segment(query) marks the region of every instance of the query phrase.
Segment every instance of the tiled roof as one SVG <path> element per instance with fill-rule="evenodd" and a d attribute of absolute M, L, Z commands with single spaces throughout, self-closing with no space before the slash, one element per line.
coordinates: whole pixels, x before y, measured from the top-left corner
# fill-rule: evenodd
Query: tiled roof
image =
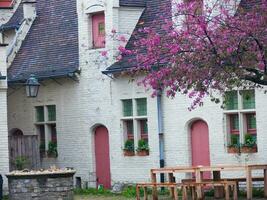
<path fill-rule="evenodd" d="M 78 70 L 79 68 L 78 30 L 78 19 L 76 11 L 76 0 L 38 0 L 36 4 L 37 8 L 37 17 L 34 22 L 22 45 L 8 71 L 8 82 L 25 81 L 31 74 L 35 74 L 40 79 L 55 77 L 66 76 Z"/>
<path fill-rule="evenodd" d="M 133 34 L 130 38 L 126 46 L 126 49 L 131 49 L 136 48 L 134 44 L 137 39 L 138 38 L 142 37 L 142 33 L 138 32 L 139 29 L 143 27 L 149 27 L 154 26 L 156 20 L 157 24 L 157 25 L 156 29 L 159 34 L 164 34 L 163 30 L 159 27 L 164 24 L 164 18 L 159 14 L 163 11 L 161 10 L 167 9 L 166 12 L 165 19 L 167 18 L 171 18 L 171 0 L 147 0 L 147 5 L 136 26 Z M 113 73 L 118 72 L 129 69 L 136 66 L 135 57 L 134 55 L 126 55 L 128 56 L 123 56 L 123 57 L 120 61 L 115 63 L 106 69 L 107 70 L 102 73 Z M 139 50 L 139 52 L 146 52 L 145 48 L 143 47 L 144 49 Z"/>
<path fill-rule="evenodd" d="M 0 31 L 12 29 L 18 29 L 22 22 L 23 18 L 23 8 L 22 4 L 20 4 L 13 15 L 12 16 L 8 22 L 4 24 L 0 27 Z"/>
<path fill-rule="evenodd" d="M 143 26 L 147 27 L 151 27 L 152 21 L 158 18 L 158 14 L 160 14 L 160 6 L 164 5 L 165 4 L 169 4 L 170 6 L 170 0 L 147 0 L 147 4 L 146 8 L 141 17 L 134 31 L 135 33 L 139 31 L 137 30 Z M 128 56 L 123 56 L 123 57 L 120 61 L 115 63 L 102 72 L 106 74 L 113 73 L 124 71 L 132 68 L 136 66 L 135 57 L 134 55 L 126 55 Z M 252 8 L 253 6 L 261 4 L 262 0 L 241 0 L 240 4 L 240 8 L 244 9 L 246 11 Z M 132 35 L 127 45 L 126 44 L 126 48 L 131 50 L 137 47 L 135 47 L 134 43 L 136 39 L 136 35 Z M 162 20 L 158 20 L 160 25 L 162 22 Z M 142 52 L 145 52 L 145 49 L 143 49 Z M 159 29 L 158 32 L 162 32 Z M 166 17 L 171 17 L 167 15 Z M 140 25 L 140 24 L 144 24 L 145 25 Z"/>
<path fill-rule="evenodd" d="M 262 0 L 241 0 L 240 3 L 240 7 L 246 10 L 248 10 L 257 5 L 260 5 L 262 2 Z"/>
<path fill-rule="evenodd" d="M 140 7 L 144 7 L 146 6 L 146 2 L 145 1 L 147 0 L 120 0 L 120 6 L 129 6 Z"/>

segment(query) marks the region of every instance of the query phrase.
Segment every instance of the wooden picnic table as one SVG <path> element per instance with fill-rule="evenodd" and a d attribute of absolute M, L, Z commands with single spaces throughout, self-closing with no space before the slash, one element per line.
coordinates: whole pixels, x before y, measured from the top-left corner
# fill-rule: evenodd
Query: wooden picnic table
<path fill-rule="evenodd" d="M 168 174 L 169 182 L 174 182 L 174 173 L 194 173 L 196 178 L 196 183 L 201 183 L 203 180 L 203 173 L 206 172 L 212 172 L 214 180 L 218 180 L 221 179 L 221 172 L 224 171 L 243 171 L 247 174 L 246 175 L 247 200 L 252 200 L 253 195 L 252 194 L 252 171 L 257 170 L 263 170 L 264 178 L 264 196 L 267 197 L 267 164 L 262 164 L 258 165 L 224 165 L 208 166 L 174 167 L 170 167 L 155 169 L 151 169 L 151 179 L 152 183 L 157 183 L 157 174 L 164 173 Z M 201 189 L 201 187 L 197 187 L 197 198 L 199 199 L 203 199 L 203 195 Z M 153 191 L 153 200 L 158 200 L 157 190 L 154 186 Z"/>

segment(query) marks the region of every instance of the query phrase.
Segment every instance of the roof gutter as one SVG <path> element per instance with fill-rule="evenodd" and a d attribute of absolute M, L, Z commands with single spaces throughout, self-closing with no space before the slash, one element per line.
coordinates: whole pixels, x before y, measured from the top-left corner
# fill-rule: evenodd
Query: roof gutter
<path fill-rule="evenodd" d="M 81 72 L 78 70 L 74 70 L 76 71 L 66 73 L 66 74 L 57 75 L 53 76 L 36 76 L 36 78 L 40 81 L 41 81 L 52 78 L 63 78 L 65 77 L 74 78 L 76 77 L 76 73 L 77 73 Z M 14 85 L 17 84 L 24 83 L 28 80 L 24 78 L 22 79 L 8 80 L 8 84 L 12 85 L 13 83 Z"/>

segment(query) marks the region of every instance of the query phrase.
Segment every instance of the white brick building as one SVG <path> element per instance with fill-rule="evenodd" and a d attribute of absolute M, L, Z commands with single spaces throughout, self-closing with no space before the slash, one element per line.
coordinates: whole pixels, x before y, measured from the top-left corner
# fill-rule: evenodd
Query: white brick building
<path fill-rule="evenodd" d="M 57 145 L 58 156 L 53 158 L 44 156 L 42 160 L 43 168 L 55 164 L 61 167 L 72 167 L 76 169 L 77 181 L 94 188 L 98 184 L 108 184 L 110 178 L 112 184 L 116 182 L 131 182 L 146 181 L 150 180 L 149 169 L 160 166 L 160 160 L 165 160 L 165 166 L 192 165 L 192 148 L 191 129 L 195 122 L 199 122 L 208 126 L 208 137 L 204 144 L 209 151 L 209 158 L 210 164 L 266 163 L 267 159 L 265 155 L 267 138 L 264 129 L 267 125 L 265 118 L 267 111 L 265 92 L 258 89 L 255 93 L 255 109 L 241 109 L 242 97 L 238 97 L 240 109 L 225 111 L 218 105 L 207 100 L 204 107 L 199 108 L 191 112 L 187 110 L 189 103 L 186 97 L 179 95 L 174 99 L 169 99 L 165 97 L 150 98 L 151 92 L 137 86 L 136 81 L 131 82 L 126 75 L 119 75 L 119 68 L 106 68 L 114 63 L 113 56 L 116 52 L 117 42 L 107 37 L 105 43 L 101 43 L 102 37 L 94 38 L 94 17 L 97 21 L 98 33 L 101 37 L 103 15 L 105 33 L 111 33 L 113 29 L 121 33 L 132 33 L 136 26 L 147 22 L 149 11 L 144 8 L 150 6 L 156 9 L 156 1 L 148 0 L 147 5 L 142 1 L 107 0 L 103 4 L 99 1 L 85 0 L 69 3 L 53 0 L 54 7 L 46 4 L 45 0 L 41 0 L 36 3 L 37 9 L 37 17 L 31 26 L 30 31 L 26 28 L 21 30 L 23 34 L 15 39 L 22 42 L 18 52 L 13 50 L 14 60 L 10 65 L 8 71 L 8 80 L 10 86 L 8 90 L 8 130 L 20 129 L 25 135 L 39 134 L 40 142 L 44 142 L 45 150 L 49 150 L 49 141 L 56 141 Z M 229 143 L 230 119 L 230 114 L 238 114 L 239 126 L 240 139 L 248 130 L 243 125 L 246 117 L 246 113 L 256 113 L 256 123 L 258 152 L 251 154 L 227 154 L 227 147 Z M 0 124 L 1 141 L 0 146 L 0 169 L 5 169 L 1 173 L 6 173 L 8 169 L 7 151 L 6 102 L 6 81 L 0 81 L 0 101 L 3 105 L 0 109 L 1 113 Z M 126 157 L 123 153 L 124 144 L 130 131 L 136 147 L 139 139 L 144 136 L 148 141 L 150 151 L 148 156 L 140 156 Z M 35 74 L 41 83 L 38 98 L 27 98 L 21 83 L 25 83 L 30 74 Z M 131 101 L 132 113 L 128 116 L 124 116 L 123 100 Z M 109 59 L 106 64 L 95 62 L 102 58 L 99 53 L 105 49 L 109 51 Z M 139 116 L 139 99 L 146 99 L 147 111 Z M 5 59 L 1 59 L 0 71 L 5 75 Z M 159 99 L 162 104 L 162 121 L 158 114 Z M 95 145 L 101 143 L 106 144 L 108 138 L 109 146 Z M 108 154 L 101 154 L 102 150 L 108 150 Z M 146 120 L 148 132 L 144 131 Z M 104 71 L 113 78 L 102 73 Z M 104 178 L 98 175 L 104 174 Z"/>

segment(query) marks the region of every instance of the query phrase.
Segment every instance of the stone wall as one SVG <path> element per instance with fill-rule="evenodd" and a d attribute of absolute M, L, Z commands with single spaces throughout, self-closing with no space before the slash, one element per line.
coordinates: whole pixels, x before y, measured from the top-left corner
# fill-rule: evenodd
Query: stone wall
<path fill-rule="evenodd" d="M 12 200 L 23 200 L 21 199 L 30 200 L 74 200 L 73 189 L 73 177 L 74 173 L 61 173 L 63 174 L 56 173 L 58 174 L 24 175 L 7 175 L 8 179 L 9 187 L 9 198 Z"/>

